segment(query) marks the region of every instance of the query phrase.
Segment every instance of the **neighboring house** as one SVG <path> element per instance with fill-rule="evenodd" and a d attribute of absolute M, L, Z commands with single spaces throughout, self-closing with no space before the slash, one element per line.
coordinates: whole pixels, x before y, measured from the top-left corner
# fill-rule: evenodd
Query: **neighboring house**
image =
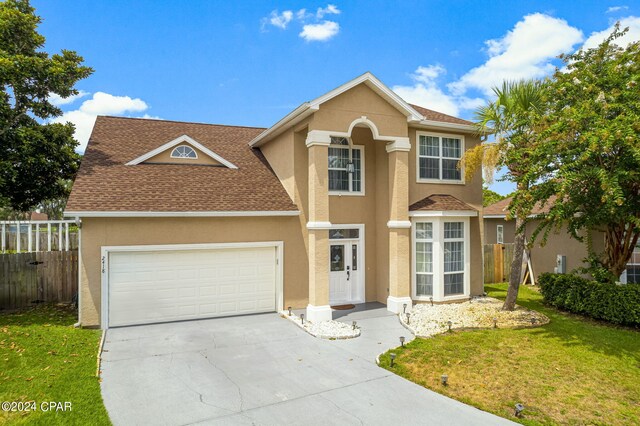
<path fill-rule="evenodd" d="M 318 321 L 332 319 L 332 306 L 378 301 L 397 313 L 419 301 L 447 302 L 464 300 L 483 293 L 481 234 L 482 184 L 479 176 L 468 182 L 456 164 L 464 151 L 481 142 L 470 122 L 406 103 L 369 72 L 318 98 L 301 105 L 268 129 L 127 118 L 98 117 L 67 205 L 66 215 L 82 218 L 80 301 L 80 322 L 87 326 L 116 326 L 282 310 L 307 307 L 307 320 Z"/>
<path fill-rule="evenodd" d="M 546 244 L 541 247 L 542 233 L 531 248 L 530 254 L 533 270 L 536 277 L 540 274 L 546 272 L 563 272 L 563 266 L 559 261 L 558 257 L 563 256 L 561 262 L 565 262 L 564 267 L 564 272 L 569 272 L 580 267 L 587 266 L 583 261 L 588 256 L 586 244 L 573 238 L 565 229 L 555 232 L 550 232 Z M 515 220 L 507 220 L 508 208 L 511 201 L 511 196 L 484 208 L 483 215 L 485 244 L 506 244 L 514 242 L 515 234 Z M 628 265 L 627 269 L 620 279 L 621 282 L 640 282 L 640 247 L 637 247 Z M 540 222 L 535 219 L 536 215 L 548 212 L 548 203 L 543 205 L 537 204 L 531 214 L 531 219 L 526 228 L 527 241 Z M 591 235 L 594 251 L 600 254 L 604 249 L 604 233 L 593 230 Z M 554 202 L 556 198 L 551 198 L 550 203 Z"/>

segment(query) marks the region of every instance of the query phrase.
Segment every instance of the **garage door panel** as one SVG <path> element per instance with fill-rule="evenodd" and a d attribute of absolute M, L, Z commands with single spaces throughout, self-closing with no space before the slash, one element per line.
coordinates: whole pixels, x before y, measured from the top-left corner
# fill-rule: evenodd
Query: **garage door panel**
<path fill-rule="evenodd" d="M 253 248 L 192 250 L 177 250 L 157 252 L 111 252 L 109 258 L 109 326 L 126 325 L 212 317 L 216 316 L 276 311 L 276 276 L 275 247 Z"/>

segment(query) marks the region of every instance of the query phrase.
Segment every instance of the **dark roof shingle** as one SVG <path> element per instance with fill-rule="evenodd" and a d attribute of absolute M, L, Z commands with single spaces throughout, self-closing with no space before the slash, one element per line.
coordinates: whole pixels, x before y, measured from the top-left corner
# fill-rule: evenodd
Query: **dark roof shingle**
<path fill-rule="evenodd" d="M 105 212 L 128 211 L 142 212 L 151 211 L 163 212 L 240 211 L 297 211 L 296 207 L 259 149 L 250 148 L 247 143 L 265 129 L 257 128 L 100 116 L 96 122 L 65 210 L 75 212 L 98 211 Z M 124 165 L 128 162 L 164 144 L 185 134 L 238 167 L 237 169 L 199 165 L 154 164 Z"/>
<path fill-rule="evenodd" d="M 458 124 L 469 125 L 474 125 L 474 123 L 469 121 L 465 120 L 449 115 L 419 106 L 418 105 L 410 104 L 411 108 L 412 107 L 421 114 L 428 120 Z"/>
<path fill-rule="evenodd" d="M 453 196 L 445 194 L 433 194 L 413 204 L 409 207 L 409 211 L 477 211 L 476 209 Z"/>

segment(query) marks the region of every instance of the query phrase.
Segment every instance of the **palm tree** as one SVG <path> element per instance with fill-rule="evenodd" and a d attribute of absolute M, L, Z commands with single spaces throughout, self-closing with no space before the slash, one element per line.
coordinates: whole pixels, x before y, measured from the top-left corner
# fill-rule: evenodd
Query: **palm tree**
<path fill-rule="evenodd" d="M 543 109 L 543 95 L 544 83 L 536 80 L 525 80 L 513 82 L 504 82 L 501 87 L 494 88 L 495 100 L 477 109 L 475 113 L 477 132 L 484 135 L 494 133 L 495 142 L 481 144 L 467 151 L 463 158 L 467 173 L 472 174 L 482 166 L 487 182 L 492 182 L 495 171 L 503 166 L 506 170 L 506 179 L 516 183 L 517 196 L 525 194 L 529 187 L 529 173 L 528 154 L 535 141 L 536 132 L 534 116 Z M 523 206 L 527 203 L 517 203 L 509 214 L 515 218 L 516 232 L 514 243 L 514 257 L 511 265 L 508 290 L 503 310 L 514 310 L 521 278 L 522 263 L 525 244 L 525 222 L 532 208 Z"/>

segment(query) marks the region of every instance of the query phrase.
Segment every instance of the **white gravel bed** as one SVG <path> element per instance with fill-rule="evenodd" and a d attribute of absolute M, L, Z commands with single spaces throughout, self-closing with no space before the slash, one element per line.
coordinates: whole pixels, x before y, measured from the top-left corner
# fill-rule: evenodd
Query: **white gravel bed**
<path fill-rule="evenodd" d="M 402 324 L 418 337 L 428 337 L 449 331 L 449 321 L 451 321 L 451 329 L 488 328 L 494 328 L 494 319 L 496 319 L 497 328 L 514 328 L 539 326 L 548 323 L 549 319 L 543 314 L 519 306 L 513 311 L 501 311 L 503 301 L 489 297 L 478 297 L 462 303 L 438 304 L 421 303 L 414 306 L 410 314 L 408 324 L 406 314 L 399 314 L 399 318 Z"/>
<path fill-rule="evenodd" d="M 281 316 L 289 320 L 313 336 L 319 338 L 332 340 L 339 339 L 346 339 L 358 337 L 361 333 L 360 328 L 356 326 L 355 329 L 349 324 L 333 320 L 316 323 L 309 322 L 305 319 L 303 325 L 301 318 L 294 313 L 290 315 L 286 312 L 281 312 Z"/>

